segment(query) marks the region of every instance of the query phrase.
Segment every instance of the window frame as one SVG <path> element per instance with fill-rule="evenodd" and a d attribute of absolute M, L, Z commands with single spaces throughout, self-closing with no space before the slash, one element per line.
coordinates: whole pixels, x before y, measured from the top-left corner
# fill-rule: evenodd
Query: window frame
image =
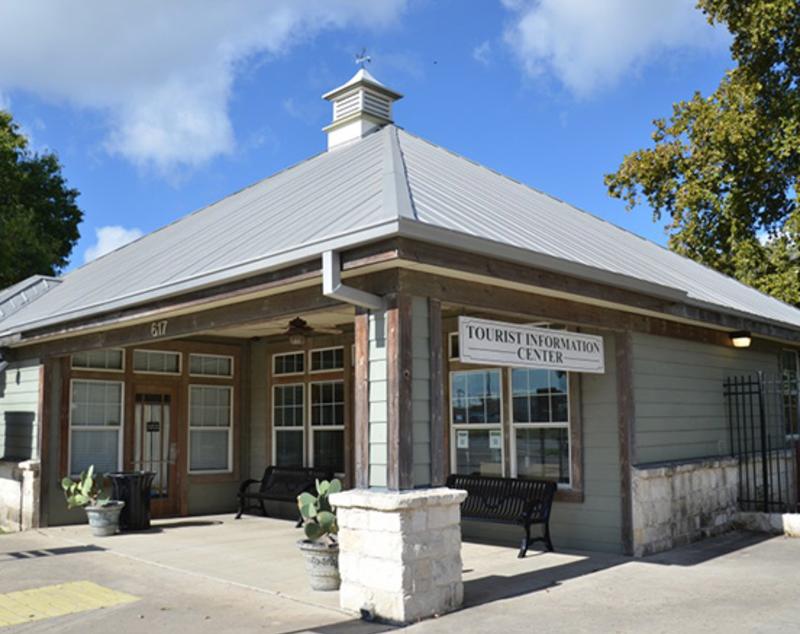
<path fill-rule="evenodd" d="M 208 353 L 190 352 L 187 355 L 187 375 L 191 378 L 227 380 L 233 380 L 235 377 L 235 358 L 233 355 Z M 194 357 L 208 357 L 220 359 L 228 359 L 230 362 L 231 371 L 229 375 L 207 374 L 196 374 L 191 372 L 191 358 Z"/>
<path fill-rule="evenodd" d="M 134 374 L 145 375 L 154 375 L 175 377 L 179 377 L 183 376 L 183 353 L 178 350 L 143 348 L 133 348 L 131 351 L 131 369 Z M 151 353 L 152 352 L 178 356 L 178 370 L 175 372 L 170 372 L 147 370 L 137 370 L 135 364 L 135 357 L 137 352 Z"/>
<path fill-rule="evenodd" d="M 448 373 L 449 391 L 449 401 L 448 405 L 450 428 L 451 473 L 457 473 L 457 432 L 462 430 L 491 431 L 500 430 L 501 436 L 500 477 L 506 477 L 506 440 L 505 421 L 506 409 L 502 368 L 496 367 L 484 367 L 486 368 L 450 369 Z M 499 397 L 500 405 L 499 421 L 495 423 L 455 423 L 453 413 L 453 379 L 455 374 L 485 374 L 491 372 L 496 372 L 500 380 L 500 393 Z"/>
<path fill-rule="evenodd" d="M 75 366 L 73 360 L 74 354 L 70 354 L 70 371 L 85 372 L 100 372 L 116 374 L 124 373 L 126 369 L 126 355 L 124 348 L 111 347 L 113 348 L 105 348 L 101 350 L 113 350 L 121 352 L 121 368 L 113 368 L 115 369 L 108 368 L 86 367 Z M 88 351 L 80 351 L 83 352 L 90 352 Z"/>
<path fill-rule="evenodd" d="M 310 375 L 314 375 L 345 371 L 345 362 L 344 345 L 339 345 L 337 346 L 331 346 L 315 348 L 311 348 L 308 350 L 307 367 L 308 365 L 307 374 Z M 333 350 L 341 350 L 342 362 L 342 366 L 334 368 L 327 368 L 316 370 L 311 369 L 313 366 L 312 359 L 314 352 L 321 352 L 330 351 Z M 278 375 L 282 377 L 287 375 Z"/>
<path fill-rule="evenodd" d="M 557 502 L 572 503 L 582 503 L 585 498 L 584 467 L 583 410 L 583 374 L 578 372 L 570 372 L 568 376 L 568 396 L 570 479 L 570 486 L 560 483 L 555 498 Z M 516 445 L 512 450 L 510 437 L 514 432 L 513 423 L 504 419 L 513 417 L 513 392 L 510 379 L 503 378 L 502 390 L 503 424 L 503 477 L 510 477 L 511 470 L 510 461 L 505 459 L 513 450 L 516 464 Z M 462 363 L 456 358 L 450 358 L 450 335 L 457 335 L 456 318 L 448 318 L 443 325 L 443 329 L 448 335 L 442 346 L 448 375 L 457 372 L 473 370 L 506 369 L 500 366 Z M 446 426 L 450 427 L 446 435 L 447 451 L 449 458 L 449 473 L 456 473 L 456 437 L 454 427 L 463 429 L 467 424 L 454 425 L 452 413 L 452 380 L 449 376 L 444 385 L 446 401 Z M 566 327 L 565 330 L 580 332 L 580 329 Z M 472 424 L 475 429 L 479 425 Z"/>
<path fill-rule="evenodd" d="M 346 389 L 344 378 L 312 381 L 303 384 L 308 386 L 306 397 L 308 401 L 307 408 L 304 412 L 304 418 L 306 419 L 309 432 L 306 440 L 308 444 L 306 461 L 309 467 L 314 467 L 314 439 L 316 431 L 341 431 L 343 435 L 343 454 L 342 458 L 343 464 L 346 469 L 346 453 L 344 450 L 344 442 L 346 442 L 345 430 L 346 414 L 346 402 L 347 398 Z M 343 411 L 343 423 L 340 425 L 313 425 L 312 409 L 313 385 L 322 385 L 324 384 L 340 384 L 342 387 L 342 399 L 341 403 Z M 335 472 L 336 477 L 343 477 L 344 472 Z M 337 370 L 327 370 L 324 372 L 339 371 Z"/>
<path fill-rule="evenodd" d="M 79 477 L 80 473 L 72 473 L 72 466 L 71 462 L 73 446 L 72 432 L 76 427 L 82 431 L 97 431 L 108 430 L 108 427 L 82 425 L 78 426 L 73 425 L 74 386 L 76 382 L 105 384 L 110 383 L 118 384 L 121 390 L 120 409 L 120 423 L 116 428 L 118 434 L 117 443 L 117 471 L 123 470 L 124 449 L 126 392 L 124 380 L 113 380 L 80 378 L 70 377 L 69 387 L 68 427 L 67 450 L 67 461 L 66 470 L 71 478 Z"/>
<path fill-rule="evenodd" d="M 235 391 L 233 385 L 206 383 L 189 383 L 187 387 L 187 404 L 186 408 L 187 416 L 187 435 L 186 466 L 188 475 L 199 475 L 230 474 L 234 472 L 234 440 L 233 435 L 234 425 Z M 192 426 L 192 410 L 191 393 L 193 387 L 223 389 L 228 390 L 230 395 L 228 421 L 228 427 L 223 427 Z M 192 431 L 219 431 L 224 429 L 227 433 L 227 469 L 192 469 L 191 460 L 192 440 Z"/>
<path fill-rule="evenodd" d="M 306 376 L 306 365 L 307 361 L 305 358 L 305 350 L 295 350 L 297 351 L 277 352 L 271 354 L 271 362 L 270 367 L 272 376 L 281 378 L 286 377 Z M 304 366 L 303 370 L 298 372 L 278 373 L 275 368 L 276 359 L 280 357 L 292 356 L 296 356 L 299 355 L 303 357 L 303 362 Z"/>
<path fill-rule="evenodd" d="M 571 372 L 565 370 L 567 387 L 566 394 L 566 401 L 567 421 L 529 422 L 518 423 L 514 420 L 513 411 L 513 370 L 518 369 L 528 370 L 528 368 L 507 368 L 506 377 L 512 409 L 509 421 L 510 460 L 509 465 L 510 477 L 518 478 L 518 466 L 516 429 L 567 429 L 568 479 L 567 483 L 557 482 L 559 490 L 573 490 L 573 453 L 572 416 L 573 412 L 571 395 L 573 383 Z M 542 369 L 551 372 L 555 372 L 558 370 Z"/>
<path fill-rule="evenodd" d="M 308 466 L 308 457 L 306 432 L 307 422 L 307 409 L 306 397 L 310 390 L 306 390 L 307 381 L 295 381 L 297 382 L 273 383 L 270 398 L 270 419 L 272 431 L 271 434 L 271 464 L 277 465 L 277 434 L 282 431 L 291 430 L 290 433 L 302 433 L 301 447 L 303 448 L 302 465 L 304 468 Z M 298 426 L 276 426 L 275 422 L 276 402 L 275 394 L 277 389 L 298 386 L 302 389 L 301 403 L 303 408 L 302 415 L 302 423 Z"/>

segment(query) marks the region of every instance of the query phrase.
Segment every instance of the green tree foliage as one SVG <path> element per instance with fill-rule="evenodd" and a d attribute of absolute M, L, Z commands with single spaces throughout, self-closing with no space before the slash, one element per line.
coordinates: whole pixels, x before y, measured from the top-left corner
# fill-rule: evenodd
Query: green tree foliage
<path fill-rule="evenodd" d="M 737 66 L 726 73 L 714 93 L 706 98 L 697 92 L 691 99 L 674 104 L 671 118 L 654 120 L 653 147 L 636 151 L 626 156 L 617 172 L 605 177 L 610 195 L 624 199 L 630 209 L 646 200 L 658 220 L 667 215 L 670 248 L 789 303 L 800 306 L 800 125 L 800 2 L 796 0 L 698 0 L 698 7 L 713 25 L 724 25 L 732 34 L 731 54 Z"/>
<path fill-rule="evenodd" d="M 67 263 L 68 257 L 79 237 L 78 225 L 83 214 L 76 204 L 77 190 L 69 188 L 61 173 L 61 166 L 53 153 L 35 153 L 29 149 L 27 140 L 9 113 L 0 110 L 0 290 L 34 274 L 56 275 Z"/>

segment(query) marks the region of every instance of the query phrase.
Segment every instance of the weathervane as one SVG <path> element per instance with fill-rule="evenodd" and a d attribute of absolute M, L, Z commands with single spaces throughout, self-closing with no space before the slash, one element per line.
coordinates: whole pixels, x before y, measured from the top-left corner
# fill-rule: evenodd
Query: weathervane
<path fill-rule="evenodd" d="M 367 64 L 372 62 L 372 58 L 367 54 L 366 48 L 362 48 L 360 53 L 356 54 L 355 59 L 355 63 L 363 69 L 365 68 Z"/>

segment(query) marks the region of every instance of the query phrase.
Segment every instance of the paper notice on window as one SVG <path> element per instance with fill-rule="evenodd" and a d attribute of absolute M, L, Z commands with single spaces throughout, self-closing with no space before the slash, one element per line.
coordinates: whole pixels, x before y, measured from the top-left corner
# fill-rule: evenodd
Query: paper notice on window
<path fill-rule="evenodd" d="M 502 445 L 502 435 L 500 431 L 490 431 L 489 441 L 490 449 L 501 449 Z"/>
<path fill-rule="evenodd" d="M 457 449 L 469 449 L 469 431 L 457 431 Z"/>

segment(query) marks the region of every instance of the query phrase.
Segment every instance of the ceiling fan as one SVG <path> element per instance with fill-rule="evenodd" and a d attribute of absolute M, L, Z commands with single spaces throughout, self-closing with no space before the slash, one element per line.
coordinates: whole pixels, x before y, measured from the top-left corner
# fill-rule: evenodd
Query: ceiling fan
<path fill-rule="evenodd" d="M 344 332 L 335 328 L 315 328 L 309 325 L 307 321 L 297 316 L 289 322 L 288 327 L 284 333 L 288 337 L 291 344 L 297 346 L 301 346 L 305 343 L 305 339 L 315 333 L 340 335 Z"/>

